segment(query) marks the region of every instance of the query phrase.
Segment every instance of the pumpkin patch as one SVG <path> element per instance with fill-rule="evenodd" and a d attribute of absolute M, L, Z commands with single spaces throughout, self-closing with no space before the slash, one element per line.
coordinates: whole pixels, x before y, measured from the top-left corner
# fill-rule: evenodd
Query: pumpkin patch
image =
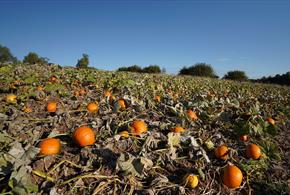
<path fill-rule="evenodd" d="M 2 194 L 39 194 L 43 193 L 76 194 L 238 194 L 289 194 L 288 180 L 290 171 L 288 166 L 289 130 L 289 87 L 273 85 L 255 84 L 208 78 L 151 74 L 142 74 L 56 66 L 19 64 L 8 68 L 0 77 L 0 130 L 0 188 Z"/>

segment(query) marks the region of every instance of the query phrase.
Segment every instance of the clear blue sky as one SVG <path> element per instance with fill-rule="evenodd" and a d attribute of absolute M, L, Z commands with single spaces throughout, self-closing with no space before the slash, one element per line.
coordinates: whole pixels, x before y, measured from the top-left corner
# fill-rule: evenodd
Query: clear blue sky
<path fill-rule="evenodd" d="M 83 52 L 90 55 L 90 65 L 101 69 L 114 70 L 121 66 L 137 64 L 143 67 L 152 64 L 156 64 L 166 68 L 168 73 L 177 73 L 182 66 L 188 66 L 198 62 L 210 63 L 214 68 L 219 76 L 223 76 L 227 71 L 236 69 L 244 70 L 252 79 L 266 75 L 280 74 L 290 70 L 290 1 L 284 0 L 231 0 L 216 1 L 210 0 L 199 1 L 179 0 L 154 0 L 119 1 L 67 0 L 28 0 L 0 0 L 0 43 L 10 48 L 14 55 L 21 59 L 30 51 L 36 52 L 42 56 L 50 58 L 50 62 L 58 63 L 62 65 L 75 65 Z"/>

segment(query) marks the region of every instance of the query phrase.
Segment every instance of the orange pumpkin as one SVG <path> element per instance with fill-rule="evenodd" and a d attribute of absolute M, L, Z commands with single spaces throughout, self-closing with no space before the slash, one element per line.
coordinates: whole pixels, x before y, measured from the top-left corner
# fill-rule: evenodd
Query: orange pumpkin
<path fill-rule="evenodd" d="M 85 95 L 86 94 L 86 90 L 82 88 L 81 90 L 80 88 L 79 94 L 81 95 Z"/>
<path fill-rule="evenodd" d="M 52 112 L 50 113 L 56 112 L 57 107 L 57 103 L 52 101 L 53 102 L 50 102 L 48 103 L 46 108 L 48 112 Z"/>
<path fill-rule="evenodd" d="M 171 129 L 171 131 L 175 133 L 181 133 L 185 132 L 185 129 L 184 128 L 180 126 L 177 126 Z"/>
<path fill-rule="evenodd" d="M 6 97 L 6 102 L 9 103 L 16 103 L 17 101 L 17 96 L 13 94 L 8 94 Z"/>
<path fill-rule="evenodd" d="M 223 145 L 219 146 L 218 146 L 215 151 L 215 156 L 220 159 L 227 160 L 228 158 L 228 154 L 229 150 L 227 146 Z"/>
<path fill-rule="evenodd" d="M 239 138 L 240 141 L 244 142 L 248 141 L 248 135 L 244 134 L 245 135 L 240 135 Z"/>
<path fill-rule="evenodd" d="M 93 113 L 93 112 L 97 112 L 99 109 L 98 104 L 94 103 L 89 103 L 87 106 L 87 108 L 88 112 Z"/>
<path fill-rule="evenodd" d="M 156 102 L 160 102 L 161 101 L 161 97 L 158 95 L 156 95 L 154 99 L 155 99 Z"/>
<path fill-rule="evenodd" d="M 32 111 L 32 109 L 30 107 L 26 106 L 23 108 L 23 112 L 27 113 L 31 113 Z"/>
<path fill-rule="evenodd" d="M 275 125 L 275 120 L 273 118 L 269 117 L 268 119 L 267 117 L 267 120 L 270 124 Z"/>
<path fill-rule="evenodd" d="M 82 126 L 78 128 L 77 128 L 74 133 L 73 136 L 74 141 L 80 146 L 83 147 L 90 145 L 93 145 L 95 142 L 95 134 L 93 130 L 87 126 Z"/>
<path fill-rule="evenodd" d="M 258 159 L 261 155 L 261 151 L 260 147 L 255 144 L 249 144 L 248 146 L 247 144 L 246 150 L 246 154 L 247 158 Z"/>
<path fill-rule="evenodd" d="M 45 89 L 41 86 L 37 86 L 36 90 L 39 91 L 43 91 Z"/>
<path fill-rule="evenodd" d="M 52 83 L 57 81 L 57 77 L 54 75 L 52 75 L 49 80 L 49 82 L 53 82 Z"/>
<path fill-rule="evenodd" d="M 74 96 L 79 97 L 80 95 L 79 91 L 74 91 Z"/>
<path fill-rule="evenodd" d="M 109 90 L 105 90 L 104 93 L 104 97 L 108 97 L 112 96 L 112 94 Z"/>
<path fill-rule="evenodd" d="M 140 120 L 136 120 L 132 123 L 131 128 L 131 130 L 132 134 L 137 135 L 141 135 L 143 133 L 147 132 L 148 128 L 146 123 L 144 121 Z"/>
<path fill-rule="evenodd" d="M 224 184 L 225 185 L 229 188 L 236 188 L 240 187 L 241 183 L 242 183 L 243 175 L 240 169 L 237 167 L 233 165 L 227 165 L 225 169 L 224 170 L 222 179 Z"/>
<path fill-rule="evenodd" d="M 60 140 L 55 138 L 48 138 L 44 140 L 40 143 L 39 147 L 40 149 L 40 154 L 43 155 L 51 155 L 58 154 L 60 151 L 61 147 Z"/>
<path fill-rule="evenodd" d="M 198 118 L 195 112 L 194 112 L 190 109 L 188 109 L 187 112 L 188 117 L 192 120 L 197 120 Z"/>
<path fill-rule="evenodd" d="M 120 105 L 121 110 L 125 110 L 126 108 L 126 103 L 124 99 L 119 99 L 118 102 L 119 107 Z"/>

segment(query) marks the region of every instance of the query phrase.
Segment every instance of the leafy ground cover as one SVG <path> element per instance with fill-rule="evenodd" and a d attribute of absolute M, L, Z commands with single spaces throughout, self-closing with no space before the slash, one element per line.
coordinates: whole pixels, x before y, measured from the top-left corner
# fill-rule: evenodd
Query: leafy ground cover
<path fill-rule="evenodd" d="M 203 78 L 100 71 L 92 69 L 78 69 L 67 67 L 49 66 L 8 65 L 0 68 L 0 180 L 1 194 L 164 194 L 289 194 L 290 158 L 290 127 L 289 123 L 290 109 L 290 87 L 256 84 Z M 230 189 L 223 184 L 223 171 L 229 162 L 241 170 L 243 176 L 241 186 L 235 189 Z M 93 145 L 81 147 L 73 140 L 74 130 L 83 125 L 92 128 L 95 135 L 95 141 Z M 61 143 L 61 150 L 59 154 L 45 156 L 40 154 L 39 143 L 48 137 L 60 139 Z M 246 146 L 253 142 L 261 148 L 262 154 L 257 160 L 246 158 Z M 130 127 L 136 119 L 146 122 L 148 130 L 139 135 Z M 228 147 L 225 159 L 216 158 L 215 149 L 222 144 Z M 188 185 L 188 180 L 183 179 L 189 174 L 197 175 L 198 185 Z M 57 102 L 56 112 L 48 112 L 46 107 L 48 102 Z M 97 108 L 93 106 L 87 111 L 87 105 L 93 102 L 97 104 Z M 182 127 L 179 133 L 171 131 L 176 127 Z M 247 135 L 247 139 L 241 140 L 241 135 Z M 15 94 L 11 98 L 8 94 Z"/>

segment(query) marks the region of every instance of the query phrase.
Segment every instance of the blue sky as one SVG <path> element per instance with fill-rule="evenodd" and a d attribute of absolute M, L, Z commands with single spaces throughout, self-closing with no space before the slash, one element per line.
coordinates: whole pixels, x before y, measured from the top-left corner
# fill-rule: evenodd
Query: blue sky
<path fill-rule="evenodd" d="M 177 73 L 181 67 L 191 65 L 201 61 L 211 64 L 219 76 L 223 76 L 227 71 L 239 69 L 245 71 L 251 78 L 284 73 L 290 70 L 290 1 L 285 0 L 231 0 L 214 1 L 210 0 L 198 1 L 180 0 L 158 0 L 154 1 L 136 0 L 119 1 L 67 0 L 27 0 L 0 0 L 0 43 L 10 48 L 14 55 L 21 59 L 30 51 L 36 52 L 40 55 L 49 58 L 53 62 L 63 65 L 75 65 L 82 53 L 87 53 L 90 57 L 90 65 L 101 69 L 114 70 L 121 66 L 137 64 L 143 67 L 152 64 L 156 64 L 167 69 L 168 73 Z"/>

